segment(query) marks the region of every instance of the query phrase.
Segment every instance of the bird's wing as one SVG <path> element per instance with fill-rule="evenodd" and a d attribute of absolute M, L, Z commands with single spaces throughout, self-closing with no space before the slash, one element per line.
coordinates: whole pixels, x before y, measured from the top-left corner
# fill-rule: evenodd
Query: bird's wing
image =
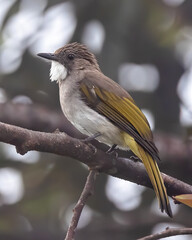
<path fill-rule="evenodd" d="M 158 151 L 153 142 L 152 132 L 151 131 L 147 120 L 144 115 L 139 108 L 138 108 L 129 94 L 117 84 L 110 79 L 106 77 L 101 73 L 91 73 L 86 75 L 84 79 L 79 82 L 80 90 L 82 94 L 82 99 L 91 107 L 96 111 L 104 116 L 110 120 L 113 124 L 117 126 L 121 129 L 126 133 L 124 138 L 126 143 L 130 148 L 142 161 L 145 167 L 155 191 L 158 199 L 161 211 L 165 210 L 170 217 L 172 217 L 171 207 L 169 201 L 162 177 L 156 162 L 155 159 L 159 159 L 158 155 Z"/>
<path fill-rule="evenodd" d="M 153 142 L 153 137 L 147 120 L 145 116 L 142 112 L 136 105 L 131 97 L 126 91 L 113 81 L 101 73 L 91 73 L 86 75 L 84 79 L 80 83 L 80 90 L 82 94 L 82 99 L 91 107 L 99 113 L 103 115 L 107 118 L 114 124 L 134 138 L 136 142 L 140 145 L 155 159 L 159 159 L 158 155 L 158 151 Z"/>

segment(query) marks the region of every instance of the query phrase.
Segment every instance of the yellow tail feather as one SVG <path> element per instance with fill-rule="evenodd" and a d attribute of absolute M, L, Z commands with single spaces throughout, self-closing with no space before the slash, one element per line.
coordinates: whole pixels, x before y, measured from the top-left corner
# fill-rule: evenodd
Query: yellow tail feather
<path fill-rule="evenodd" d="M 142 161 L 145 167 L 152 184 L 154 188 L 154 190 L 158 199 L 160 208 L 163 213 L 164 209 L 166 213 L 171 217 L 172 217 L 172 213 L 169 201 L 164 183 L 156 161 L 152 158 L 150 154 L 143 149 L 134 139 L 134 138 L 127 134 L 128 133 L 123 133 L 124 139 L 126 143 L 134 154 L 139 157 Z"/>

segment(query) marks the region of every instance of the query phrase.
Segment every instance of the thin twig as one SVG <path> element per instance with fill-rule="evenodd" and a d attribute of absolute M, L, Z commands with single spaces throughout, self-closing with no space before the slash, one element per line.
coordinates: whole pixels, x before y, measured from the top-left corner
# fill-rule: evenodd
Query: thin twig
<path fill-rule="evenodd" d="M 155 240 L 167 237 L 179 235 L 185 235 L 192 234 L 192 228 L 167 228 L 167 229 L 163 231 L 160 233 L 155 234 L 151 235 L 138 239 L 139 240 Z"/>
<path fill-rule="evenodd" d="M 76 230 L 81 214 L 82 211 L 85 205 L 88 198 L 89 197 L 92 195 L 93 195 L 94 189 L 94 183 L 96 179 L 96 174 L 97 176 L 98 172 L 94 170 L 90 170 L 89 174 L 86 181 L 84 188 L 76 205 L 74 209 L 73 210 L 73 216 L 69 227 L 66 235 L 65 240 L 73 240 Z"/>

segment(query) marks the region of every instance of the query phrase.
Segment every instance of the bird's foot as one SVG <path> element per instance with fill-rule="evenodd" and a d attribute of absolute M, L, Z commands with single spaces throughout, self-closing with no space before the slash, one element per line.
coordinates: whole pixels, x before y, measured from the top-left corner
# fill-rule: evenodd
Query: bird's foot
<path fill-rule="evenodd" d="M 117 145 L 118 144 L 113 144 L 107 151 L 106 153 L 111 154 L 109 153 L 113 153 Z"/>
<path fill-rule="evenodd" d="M 88 145 L 92 150 L 94 154 L 97 152 L 97 148 L 90 143 L 90 141 L 94 140 L 95 139 L 102 134 L 98 132 L 84 139 L 81 139 L 82 142 L 88 144 Z"/>
<path fill-rule="evenodd" d="M 108 154 L 114 154 L 117 159 L 118 155 L 118 154 L 115 150 L 115 149 L 117 145 L 115 144 L 114 144 L 105 152 Z"/>
<path fill-rule="evenodd" d="M 89 143 L 87 145 L 90 147 L 94 155 L 95 154 L 97 153 L 97 148 L 93 145 Z"/>

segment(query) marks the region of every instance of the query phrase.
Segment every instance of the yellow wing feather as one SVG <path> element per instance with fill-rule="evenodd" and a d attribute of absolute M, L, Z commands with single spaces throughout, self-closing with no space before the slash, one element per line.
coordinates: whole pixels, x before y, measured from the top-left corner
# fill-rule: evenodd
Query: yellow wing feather
<path fill-rule="evenodd" d="M 103 90 L 103 95 L 100 90 L 100 89 L 96 87 L 94 89 L 96 93 L 100 98 L 102 100 L 108 105 L 112 108 L 119 112 L 119 114 L 123 115 L 132 125 L 136 128 L 140 135 L 148 140 L 152 140 L 152 136 L 150 128 L 147 120 L 145 116 L 141 111 L 134 103 L 133 101 L 128 99 L 129 98 L 122 98 L 112 93 Z"/>

